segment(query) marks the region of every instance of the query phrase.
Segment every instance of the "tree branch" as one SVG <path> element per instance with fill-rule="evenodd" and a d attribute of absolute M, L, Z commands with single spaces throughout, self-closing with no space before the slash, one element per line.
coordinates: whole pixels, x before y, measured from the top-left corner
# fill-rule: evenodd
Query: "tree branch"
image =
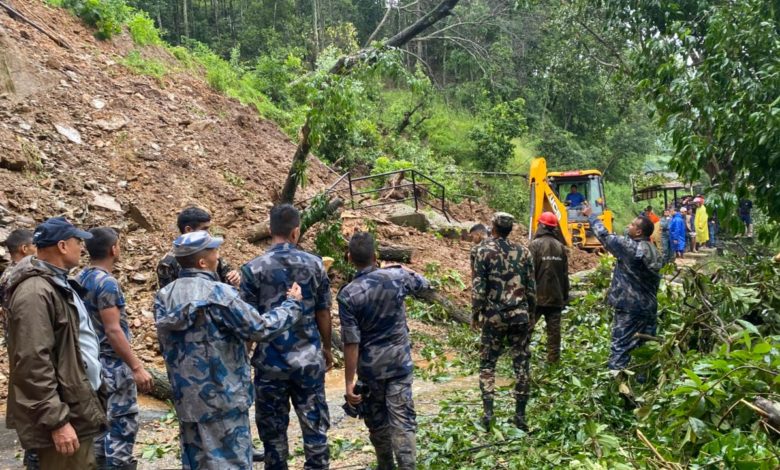
<path fill-rule="evenodd" d="M 352 68 L 361 63 L 369 63 L 376 59 L 384 48 L 398 48 L 406 44 L 416 36 L 452 13 L 459 0 L 442 0 L 436 7 L 411 25 L 387 40 L 380 49 L 372 48 L 366 48 L 352 55 L 340 57 L 327 73 L 337 76 L 346 75 Z M 280 203 L 293 203 L 296 191 L 306 166 L 306 161 L 311 145 L 310 139 L 312 114 L 310 109 L 299 133 L 299 142 L 293 157 L 286 181 L 280 196 Z"/>

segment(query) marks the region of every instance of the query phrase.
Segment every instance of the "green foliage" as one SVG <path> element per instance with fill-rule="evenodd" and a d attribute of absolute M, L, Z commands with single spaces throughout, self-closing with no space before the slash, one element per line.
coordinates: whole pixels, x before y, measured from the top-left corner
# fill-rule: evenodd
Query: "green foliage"
<path fill-rule="evenodd" d="M 670 284 L 659 292 L 659 342 L 649 342 L 634 352 L 630 371 L 615 378 L 606 370 L 605 363 L 609 354 L 610 312 L 603 299 L 614 261 L 606 255 L 593 275 L 575 289 L 587 293 L 571 303 L 562 326 L 563 347 L 561 364 L 551 366 L 543 363 L 544 353 L 536 352 L 532 363 L 533 389 L 528 411 L 531 434 L 523 433 L 512 426 L 513 402 L 508 387 L 498 388 L 496 427 L 489 433 L 480 424 L 481 409 L 478 390 L 452 393 L 443 400 L 438 414 L 419 418 L 418 447 L 420 466 L 426 468 L 492 469 L 497 468 L 654 468 L 658 462 L 653 452 L 636 438 L 638 428 L 667 461 L 679 463 L 684 468 L 743 468 L 772 469 L 780 465 L 777 448 L 760 423 L 760 417 L 739 401 L 761 395 L 776 400 L 780 397 L 780 327 L 776 316 L 780 308 L 780 268 L 769 259 L 750 254 L 726 258 L 713 272 L 688 270 L 682 273 L 683 288 Z M 627 409 L 618 389 L 631 390 L 638 407 L 633 413 Z M 537 326 L 533 344 L 544 345 L 542 329 Z M 479 359 L 472 353 L 465 356 L 473 364 Z M 647 380 L 643 384 L 635 378 L 641 374 Z M 468 351 L 468 341 L 460 349 Z"/>
<path fill-rule="evenodd" d="M 527 130 L 523 114 L 525 103 L 523 99 L 519 98 L 512 101 L 504 102 L 495 105 L 483 118 L 484 125 L 473 128 L 469 136 L 477 150 L 478 154 L 474 159 L 478 166 L 488 171 L 504 170 L 507 161 L 512 157 L 514 147 L 512 143 L 512 139 L 519 137 Z"/>
<path fill-rule="evenodd" d="M 96 28 L 95 36 L 100 39 L 109 39 L 122 31 L 121 27 L 131 16 L 133 9 L 126 4 L 124 0 L 51 0 L 50 4 L 70 10 L 87 24 Z"/>
<path fill-rule="evenodd" d="M 154 59 L 150 59 L 144 58 L 140 52 L 136 50 L 133 50 L 120 62 L 125 66 L 137 74 L 146 75 L 156 78 L 160 82 L 167 72 L 165 65 L 161 62 Z"/>
<path fill-rule="evenodd" d="M 315 241 L 316 253 L 321 256 L 327 256 L 334 259 L 333 269 L 339 272 L 346 278 L 355 273 L 354 267 L 345 259 L 348 251 L 348 244 L 341 233 L 342 225 L 340 220 L 329 222 L 317 235 Z"/>
<path fill-rule="evenodd" d="M 159 35 L 159 31 L 155 26 L 154 22 L 145 11 L 137 11 L 132 14 L 126 24 L 135 43 L 140 46 L 155 45 L 163 45 Z"/>
<path fill-rule="evenodd" d="M 780 158 L 780 109 L 780 65 L 776 59 L 780 52 L 780 31 L 777 27 L 780 13 L 777 3 L 763 0 L 748 0 L 740 2 L 679 2 L 675 0 L 665 0 L 644 4 L 631 10 L 614 2 L 608 4 L 607 15 L 613 18 L 612 28 L 627 35 L 633 67 L 629 73 L 654 106 L 659 123 L 669 130 L 674 150 L 673 169 L 689 180 L 696 181 L 705 172 L 713 184 L 713 196 L 722 199 L 722 207 L 753 192 L 756 205 L 763 208 L 772 219 L 780 219 L 780 187 L 775 183 L 777 163 Z M 635 31 L 655 31 L 647 37 L 635 42 Z"/>

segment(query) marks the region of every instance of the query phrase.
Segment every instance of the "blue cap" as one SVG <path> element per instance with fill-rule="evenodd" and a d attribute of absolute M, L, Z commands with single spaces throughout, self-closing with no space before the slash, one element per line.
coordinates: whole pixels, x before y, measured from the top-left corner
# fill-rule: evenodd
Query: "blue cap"
<path fill-rule="evenodd" d="M 207 249 L 215 249 L 222 245 L 224 240 L 220 237 L 213 237 L 206 231 L 197 231 L 184 234 L 178 237 L 173 243 L 173 248 L 172 252 L 175 257 L 186 257 Z"/>
<path fill-rule="evenodd" d="M 47 247 L 55 245 L 60 241 L 72 238 L 78 238 L 84 240 L 93 238 L 92 234 L 86 231 L 81 230 L 77 228 L 64 217 L 54 217 L 47 220 L 36 227 L 33 234 L 33 243 L 36 247 L 41 248 Z"/>

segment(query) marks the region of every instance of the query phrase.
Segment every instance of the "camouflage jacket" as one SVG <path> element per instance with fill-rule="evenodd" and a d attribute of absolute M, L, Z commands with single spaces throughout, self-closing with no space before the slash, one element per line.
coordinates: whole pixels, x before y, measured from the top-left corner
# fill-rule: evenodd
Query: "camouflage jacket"
<path fill-rule="evenodd" d="M 286 292 L 295 281 L 301 286 L 303 296 L 301 321 L 288 331 L 270 341 L 264 341 L 257 345 L 252 361 L 253 366 L 261 370 L 263 378 L 272 379 L 321 380 L 325 372 L 325 364 L 321 349 L 321 340 L 314 312 L 321 310 L 329 310 L 332 302 L 329 279 L 320 258 L 303 251 L 288 243 L 273 245 L 267 252 L 245 264 L 242 268 L 241 296 L 248 303 L 261 311 L 269 310 L 279 305 L 286 297 Z"/>
<path fill-rule="evenodd" d="M 345 344 L 359 344 L 358 375 L 364 381 L 382 380 L 411 373 L 413 368 L 404 301 L 407 295 L 417 293 L 429 287 L 429 283 L 423 276 L 408 271 L 398 266 L 381 269 L 372 266 L 359 271 L 351 282 L 340 291 L 337 298 L 341 323 L 342 339 Z"/>
<path fill-rule="evenodd" d="M 169 252 L 166 256 L 159 261 L 156 269 L 158 280 L 158 289 L 162 289 L 169 284 L 179 278 L 181 269 L 181 267 L 173 254 Z M 219 258 L 217 269 L 218 281 L 229 284 L 227 280 L 227 274 L 233 269 L 223 258 Z"/>
<path fill-rule="evenodd" d="M 300 320 L 300 302 L 285 299 L 279 307 L 261 314 L 255 309 L 241 300 L 238 291 L 231 286 L 218 282 L 215 273 L 191 269 L 183 269 L 180 278 L 159 291 L 155 300 L 155 318 L 159 341 L 173 391 L 174 403 L 179 419 L 186 422 L 208 422 L 222 417 L 225 413 L 248 410 L 254 401 L 254 396 L 245 341 L 268 341 L 283 333 Z"/>
<path fill-rule="evenodd" d="M 653 243 L 646 238 L 636 240 L 626 236 L 618 236 L 609 232 L 595 215 L 591 215 L 589 221 L 594 233 L 607 251 L 614 255 L 617 260 L 614 270 L 608 297 L 608 304 L 618 309 L 640 313 L 655 313 L 657 309 L 657 293 L 661 278 L 659 271 L 663 264 L 662 259 Z"/>
<path fill-rule="evenodd" d="M 102 268 L 91 266 L 80 272 L 76 280 L 85 292 L 82 299 L 89 313 L 100 344 L 100 357 L 118 358 L 117 354 L 108 341 L 105 331 L 100 311 L 112 307 L 118 307 L 120 314 L 120 327 L 129 343 L 131 338 L 125 307 L 126 303 L 121 289 L 116 279 Z"/>
<path fill-rule="evenodd" d="M 528 312 L 536 309 L 536 293 L 534 267 L 530 253 L 526 248 L 502 238 L 494 238 L 480 244 L 475 257 L 472 284 L 472 309 L 475 316 L 480 315 L 487 320 L 498 314 L 505 320 L 513 319 L 518 323 L 528 322 Z"/>

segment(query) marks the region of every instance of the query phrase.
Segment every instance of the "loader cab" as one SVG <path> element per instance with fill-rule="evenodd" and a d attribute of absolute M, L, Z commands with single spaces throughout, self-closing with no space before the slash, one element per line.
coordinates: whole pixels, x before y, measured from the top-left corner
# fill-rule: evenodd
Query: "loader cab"
<path fill-rule="evenodd" d="M 587 201 L 592 208 L 595 215 L 602 215 L 607 208 L 603 187 L 603 182 L 600 174 L 578 171 L 551 173 L 548 178 L 553 190 L 566 207 L 569 222 L 586 222 L 588 218 L 581 214 L 584 205 L 577 201 Z"/>

